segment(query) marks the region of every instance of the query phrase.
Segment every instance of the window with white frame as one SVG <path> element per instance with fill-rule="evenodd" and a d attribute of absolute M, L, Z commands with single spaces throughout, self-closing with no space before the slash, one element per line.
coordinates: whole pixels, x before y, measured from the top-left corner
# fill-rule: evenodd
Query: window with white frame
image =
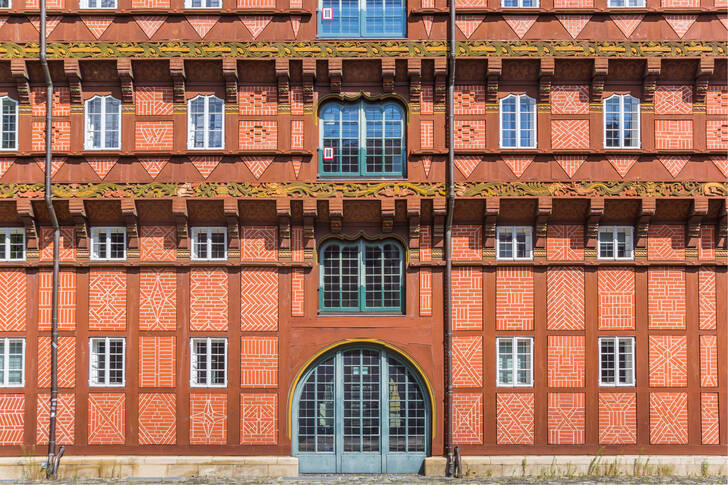
<path fill-rule="evenodd" d="M 222 149 L 224 146 L 224 104 L 223 100 L 213 95 L 205 96 L 200 95 L 188 101 L 188 149 Z"/>
<path fill-rule="evenodd" d="M 598 234 L 598 245 L 599 247 L 598 258 L 608 260 L 629 260 L 633 259 L 633 228 L 630 226 L 600 226 Z"/>
<path fill-rule="evenodd" d="M 0 97 L 0 106 L 2 113 L 2 123 L 0 127 L 0 149 L 5 150 L 17 150 L 18 119 L 18 102 L 7 96 Z"/>
<path fill-rule="evenodd" d="M 110 386 L 120 387 L 125 385 L 125 339 L 114 337 L 95 337 L 89 339 L 90 355 L 89 385 L 97 387 Z"/>
<path fill-rule="evenodd" d="M 634 372 L 634 337 L 601 337 L 599 340 L 599 347 L 600 357 L 599 364 L 600 386 L 633 386 L 635 381 Z"/>
<path fill-rule="evenodd" d="M 126 257 L 125 251 L 126 247 L 126 229 L 123 227 L 93 227 L 91 230 L 92 246 L 91 257 L 92 260 L 124 260 Z"/>
<path fill-rule="evenodd" d="M 502 8 L 539 8 L 539 0 L 502 0 L 501 4 Z"/>
<path fill-rule="evenodd" d="M 85 102 L 85 150 L 116 150 L 120 149 L 121 131 L 121 101 L 109 95 L 107 96 L 94 96 Z"/>
<path fill-rule="evenodd" d="M 79 8 L 82 9 L 113 9 L 117 8 L 117 0 L 81 0 Z"/>
<path fill-rule="evenodd" d="M 25 259 L 25 230 L 22 228 L 0 228 L 0 261 L 21 261 Z"/>
<path fill-rule="evenodd" d="M 533 386 L 533 339 L 530 337 L 498 337 L 496 340 L 497 352 L 497 386 L 504 387 L 529 386 Z"/>
<path fill-rule="evenodd" d="M 645 0 L 608 0 L 608 8 L 640 8 L 646 6 Z"/>
<path fill-rule="evenodd" d="M 0 0 L 0 8 L 6 9 L 11 7 L 11 0 Z"/>
<path fill-rule="evenodd" d="M 501 148 L 536 148 L 537 143 L 536 126 L 536 104 L 535 99 L 525 94 L 516 95 L 510 94 L 500 100 L 500 144 Z"/>
<path fill-rule="evenodd" d="M 640 100 L 630 95 L 617 95 L 615 94 L 604 100 L 604 144 L 605 148 L 640 148 Z"/>
<path fill-rule="evenodd" d="M 0 338 L 0 387 L 20 387 L 24 386 L 24 369 L 25 347 L 25 340 L 21 338 Z"/>
<path fill-rule="evenodd" d="M 221 8 L 221 0 L 185 0 L 185 8 L 198 8 L 202 9 Z"/>
<path fill-rule="evenodd" d="M 227 229 L 223 227 L 196 227 L 191 230 L 193 243 L 192 252 L 192 259 L 197 260 L 225 260 L 227 257 Z"/>
<path fill-rule="evenodd" d="M 191 348 L 191 358 L 190 385 L 193 387 L 225 387 L 227 383 L 227 370 L 226 366 L 227 348 L 227 338 L 192 338 L 190 342 Z"/>
<path fill-rule="evenodd" d="M 497 228 L 497 259 L 504 260 L 528 260 L 532 259 L 532 228 L 528 226 L 501 226 Z"/>

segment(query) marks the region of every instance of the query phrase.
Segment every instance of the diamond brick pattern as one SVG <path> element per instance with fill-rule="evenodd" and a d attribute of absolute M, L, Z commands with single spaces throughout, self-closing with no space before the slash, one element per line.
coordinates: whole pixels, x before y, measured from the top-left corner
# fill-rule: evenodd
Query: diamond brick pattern
<path fill-rule="evenodd" d="M 455 393 L 452 397 L 452 411 L 453 415 L 452 426 L 452 439 L 454 444 L 483 444 L 483 395 L 480 393 Z"/>
<path fill-rule="evenodd" d="M 476 336 L 461 337 L 455 336 L 452 341 L 453 363 L 453 387 L 478 387 L 482 386 L 483 378 L 482 374 L 483 366 L 483 348 L 482 337 Z"/>
<path fill-rule="evenodd" d="M 719 429 L 720 425 L 719 410 L 719 397 L 718 393 L 701 393 L 701 438 L 702 444 L 719 444 Z"/>
<path fill-rule="evenodd" d="M 583 393 L 549 393 L 548 398 L 548 444 L 568 444 L 575 445 L 584 443 L 585 427 L 585 410 L 584 406 L 585 400 Z"/>
<path fill-rule="evenodd" d="M 136 121 L 135 126 L 135 144 L 136 150 L 145 151 L 171 151 L 173 148 L 173 121 Z"/>
<path fill-rule="evenodd" d="M 56 419 L 56 443 L 59 445 L 73 445 L 75 441 L 75 395 L 71 393 L 59 393 L 57 398 Z M 36 419 L 37 423 L 36 432 L 36 444 L 41 445 L 45 445 L 49 442 L 48 435 L 50 416 L 50 394 L 38 394 L 37 398 Z"/>
<path fill-rule="evenodd" d="M 23 443 L 25 398 L 24 394 L 0 394 L 0 445 L 19 445 Z"/>
<path fill-rule="evenodd" d="M 239 124 L 239 141 L 241 150 L 277 150 L 277 121 L 242 120 Z"/>
<path fill-rule="evenodd" d="M 58 340 L 58 388 L 73 388 L 75 385 L 75 376 L 76 342 L 75 337 L 60 336 Z M 51 384 L 51 337 L 38 337 L 37 361 L 38 371 L 38 388 L 49 388 Z"/>
<path fill-rule="evenodd" d="M 421 267 L 419 271 L 419 312 L 420 316 L 432 316 L 432 268 Z"/>
<path fill-rule="evenodd" d="M 164 262 L 162 261 L 174 262 L 177 258 L 176 249 L 177 245 L 176 236 L 176 228 L 173 226 L 140 226 L 140 261 L 147 261 Z"/>
<path fill-rule="evenodd" d="M 676 84 L 674 85 L 660 85 L 656 86 L 654 96 L 654 110 L 655 114 L 692 114 L 693 108 L 693 89 L 691 85 L 685 84 Z"/>
<path fill-rule="evenodd" d="M 241 408 L 240 413 L 241 425 L 240 440 L 241 444 L 252 445 L 273 445 L 277 444 L 278 430 L 278 422 L 277 415 L 278 411 L 277 400 L 277 394 L 241 394 Z"/>
<path fill-rule="evenodd" d="M 174 336 L 141 336 L 139 339 L 139 383 L 140 387 L 175 387 L 176 363 L 176 340 Z"/>
<path fill-rule="evenodd" d="M 86 157 L 87 162 L 102 181 L 114 166 L 119 159 L 116 157 Z"/>
<path fill-rule="evenodd" d="M 680 268 L 650 268 L 648 275 L 648 295 L 649 329 L 685 329 L 686 300 L 684 271 Z"/>
<path fill-rule="evenodd" d="M 140 293 L 139 310 L 139 329 L 144 330 L 176 330 L 176 271 L 172 268 L 141 268 L 139 275 L 139 289 Z"/>
<path fill-rule="evenodd" d="M 658 158 L 663 165 L 670 173 L 674 178 L 679 174 L 690 159 L 690 155 L 672 155 L 670 156 L 659 156 Z"/>
<path fill-rule="evenodd" d="M 171 86 L 135 86 L 135 111 L 137 116 L 152 116 L 169 115 L 173 114 L 173 94 Z"/>
<path fill-rule="evenodd" d="M 554 84 L 551 91 L 550 100 L 551 110 L 552 114 L 589 114 L 589 94 L 590 88 L 588 84 Z"/>
<path fill-rule="evenodd" d="M 190 272 L 190 329 L 194 331 L 226 331 L 228 327 L 228 272 L 223 268 L 193 268 Z"/>
<path fill-rule="evenodd" d="M 700 231 L 700 243 L 698 247 L 699 260 L 710 260 L 715 258 L 715 251 L 716 247 L 715 234 L 716 226 L 711 224 L 701 224 Z"/>
<path fill-rule="evenodd" d="M 167 393 L 139 393 L 138 421 L 139 445 L 151 445 L 176 444 L 176 398 L 175 394 Z"/>
<path fill-rule="evenodd" d="M 496 439 L 498 444 L 515 444 L 526 445 L 534 443 L 534 393 L 498 393 L 496 406 L 497 420 L 497 435 Z"/>
<path fill-rule="evenodd" d="M 215 170 L 222 159 L 222 156 L 190 156 L 189 159 L 204 179 L 207 179 L 211 173 Z"/>
<path fill-rule="evenodd" d="M 614 23 L 624 35 L 625 37 L 629 38 L 642 21 L 644 17 L 644 14 L 623 14 L 617 15 L 613 14 L 611 17 Z"/>
<path fill-rule="evenodd" d="M 505 163 L 517 177 L 521 177 L 521 176 L 530 165 L 533 161 L 534 157 L 532 156 L 502 156 L 502 158 Z"/>
<path fill-rule="evenodd" d="M 617 156 L 609 156 L 607 157 L 610 163 L 621 177 L 625 177 L 634 164 L 636 163 L 639 157 L 638 155 L 631 156 L 627 155 L 621 155 Z"/>
<path fill-rule="evenodd" d="M 549 387 L 582 387 L 584 384 L 585 366 L 585 336 L 563 335 L 548 335 L 548 383 Z"/>
<path fill-rule="evenodd" d="M 91 17 L 81 16 L 82 21 L 97 40 L 99 39 L 108 28 L 114 20 L 114 16 L 97 16 Z"/>
<path fill-rule="evenodd" d="M 54 86 L 53 93 L 53 117 L 66 117 L 70 115 L 70 88 L 62 86 Z M 35 86 L 30 89 L 30 100 L 32 111 L 32 116 L 37 117 L 44 117 L 46 113 L 46 87 Z"/>
<path fill-rule="evenodd" d="M 241 331 L 276 331 L 278 327 L 278 272 L 276 268 L 256 267 L 242 267 L 241 272 Z"/>
<path fill-rule="evenodd" d="M 482 270 L 478 267 L 454 267 L 452 271 L 452 280 L 453 330 L 481 330 L 483 321 L 483 303 L 482 280 Z"/>
<path fill-rule="evenodd" d="M 74 330 L 76 319 L 76 273 L 72 270 L 62 269 L 59 274 L 59 297 L 58 326 L 59 330 Z M 38 330 L 50 330 L 51 326 L 51 301 L 52 271 L 48 270 L 42 270 L 38 272 L 39 288 L 38 315 Z"/>
<path fill-rule="evenodd" d="M 650 394 L 650 408 L 649 412 L 650 428 L 650 444 L 687 444 L 688 440 L 688 417 L 687 396 L 686 392 L 655 392 Z"/>
<path fill-rule="evenodd" d="M 433 138 L 434 134 L 434 121 L 430 120 L 426 120 L 420 122 L 420 142 L 421 148 L 426 149 L 432 149 L 434 142 Z"/>
<path fill-rule="evenodd" d="M 677 261 L 684 260 L 685 256 L 685 226 L 681 224 L 651 224 L 648 233 L 648 258 L 651 260 L 664 260 Z"/>
<path fill-rule="evenodd" d="M 554 157 L 557 162 L 571 179 L 574 175 L 587 159 L 587 155 L 557 155 Z"/>
<path fill-rule="evenodd" d="M 273 388 L 277 387 L 278 365 L 278 337 L 241 337 L 241 386 L 253 388 Z"/>
<path fill-rule="evenodd" d="M 142 15 L 135 15 L 134 19 L 137 24 L 149 39 L 152 39 L 155 34 L 166 21 L 166 16 Z M 166 3 L 166 6 L 158 8 L 169 8 L 169 1 L 159 0 L 132 0 L 132 4 L 137 3 L 142 3 L 155 2 Z M 131 7 L 134 8 L 148 8 L 146 7 Z"/>
<path fill-rule="evenodd" d="M 537 20 L 539 15 L 503 15 L 503 18 L 506 22 L 516 34 L 520 40 L 523 38 Z"/>
<path fill-rule="evenodd" d="M 277 228 L 274 226 L 246 226 L 241 227 L 241 260 L 245 261 L 266 262 L 274 262 L 278 260 L 277 247 Z"/>
<path fill-rule="evenodd" d="M 481 115 L 486 113 L 486 102 L 485 85 L 479 84 L 470 84 L 468 85 L 456 85 L 454 89 L 454 111 L 456 115 Z"/>
<path fill-rule="evenodd" d="M 562 14 L 556 16 L 559 21 L 572 38 L 576 39 L 580 33 L 591 19 L 591 15 L 586 15 Z"/>
<path fill-rule="evenodd" d="M 584 269 L 579 267 L 550 267 L 547 271 L 547 330 L 584 330 Z"/>
<path fill-rule="evenodd" d="M 709 84 L 706 96 L 706 113 L 710 115 L 723 115 L 728 114 L 728 85 Z"/>
<path fill-rule="evenodd" d="M 718 387 L 718 348 L 716 335 L 700 335 L 700 371 L 701 387 Z"/>
<path fill-rule="evenodd" d="M 637 426 L 636 407 L 636 394 L 632 393 L 599 393 L 599 443 L 607 445 L 626 444 L 632 444 L 636 443 Z"/>
<path fill-rule="evenodd" d="M 687 337 L 683 336 L 659 336 L 651 335 L 649 338 L 649 382 L 651 387 L 683 387 L 687 386 Z"/>
<path fill-rule="evenodd" d="M 576 224 L 549 224 L 547 231 L 547 259 L 551 261 L 580 261 L 584 259 L 584 226 Z"/>
<path fill-rule="evenodd" d="M 472 173 L 480 164 L 482 160 L 481 156 L 474 155 L 470 156 L 464 156 L 460 155 L 462 156 L 457 156 L 454 160 L 454 164 L 457 169 L 462 173 L 465 178 L 469 178 Z"/>
<path fill-rule="evenodd" d="M 204 39 L 208 32 L 213 28 L 220 18 L 220 16 L 214 15 L 187 15 L 186 18 L 187 22 L 191 25 L 197 34 L 199 35 L 200 39 Z"/>
<path fill-rule="evenodd" d="M 485 120 L 455 120 L 454 127 L 455 132 L 454 136 L 456 149 L 486 149 L 486 144 L 485 138 L 486 132 L 486 124 Z"/>
<path fill-rule="evenodd" d="M 70 121 L 54 120 L 52 124 L 52 145 L 55 151 L 70 151 L 71 128 Z M 45 121 L 33 121 L 32 126 L 31 143 L 33 151 L 45 151 Z"/>
<path fill-rule="evenodd" d="M 227 440 L 227 394 L 190 394 L 190 444 L 226 444 Z"/>
<path fill-rule="evenodd" d="M 75 228 L 72 226 L 61 226 L 60 231 L 60 237 L 59 260 L 65 262 L 70 262 L 76 260 Z M 40 227 L 39 243 L 40 247 L 39 261 L 53 261 L 53 229 L 50 227 Z"/>
<path fill-rule="evenodd" d="M 126 272 L 123 270 L 91 269 L 89 283 L 89 330 L 124 330 L 126 326 Z"/>
<path fill-rule="evenodd" d="M 125 394 L 121 393 L 93 393 L 88 395 L 88 443 L 94 445 L 125 444 Z"/>
<path fill-rule="evenodd" d="M 239 88 L 239 105 L 240 115 L 247 116 L 273 116 L 277 115 L 277 87 L 274 85 L 241 85 Z"/>
<path fill-rule="evenodd" d="M 482 259 L 482 226 L 478 225 L 454 225 L 452 228 L 452 257 L 453 261 L 469 261 Z"/>
<path fill-rule="evenodd" d="M 153 179 L 156 178 L 169 161 L 169 158 L 138 158 L 138 161 Z"/>
<path fill-rule="evenodd" d="M 0 269 L 0 286 L 3 290 L 0 294 L 0 331 L 24 331 L 26 327 L 26 305 L 27 291 L 26 274 L 24 270 L 5 268 Z"/>
<path fill-rule="evenodd" d="M 552 149 L 585 149 L 589 147 L 589 120 L 584 119 L 578 120 L 551 120 Z"/>
<path fill-rule="evenodd" d="M 469 39 L 472 35 L 483 22 L 486 16 L 480 15 L 456 15 L 456 19 L 455 21 L 456 25 L 466 38 Z"/>
<path fill-rule="evenodd" d="M 272 15 L 245 15 L 247 16 L 240 15 L 240 19 L 243 24 L 251 34 L 255 40 L 265 29 L 271 21 L 273 17 Z"/>
<path fill-rule="evenodd" d="M 293 268 L 291 275 L 291 316 L 304 316 L 304 309 L 305 289 L 304 285 L 305 279 L 304 268 Z"/>
<path fill-rule="evenodd" d="M 716 328 L 717 317 L 716 284 L 715 273 L 713 269 L 704 267 L 699 270 L 698 278 L 699 282 L 698 298 L 699 314 L 699 328 L 702 330 L 711 330 Z"/>
<path fill-rule="evenodd" d="M 496 330 L 532 330 L 534 317 L 533 294 L 533 270 L 529 267 L 498 267 L 496 275 Z"/>
<path fill-rule="evenodd" d="M 273 156 L 244 156 L 240 158 L 243 159 L 242 160 L 256 179 L 259 179 L 260 177 L 273 162 Z"/>
<path fill-rule="evenodd" d="M 693 120 L 660 120 L 655 120 L 655 140 L 657 149 L 674 150 L 679 150 L 692 149 L 693 145 Z"/>

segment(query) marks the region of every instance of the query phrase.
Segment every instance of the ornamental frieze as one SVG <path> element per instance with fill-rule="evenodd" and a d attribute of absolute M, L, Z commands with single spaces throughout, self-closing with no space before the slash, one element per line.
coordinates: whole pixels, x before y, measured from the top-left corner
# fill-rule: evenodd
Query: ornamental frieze
<path fill-rule="evenodd" d="M 317 41 L 313 42 L 65 42 L 49 42 L 48 47 L 48 58 L 167 58 L 171 57 L 204 58 L 233 57 L 237 58 L 370 57 L 437 57 L 446 55 L 447 43 L 443 41 L 351 41 L 331 42 Z M 675 41 L 657 42 L 589 42 L 567 41 L 457 41 L 458 56 L 533 57 L 715 57 L 728 55 L 728 42 Z M 0 58 L 38 58 L 39 48 L 37 43 L 20 44 L 3 41 L 0 45 Z"/>
<path fill-rule="evenodd" d="M 378 183 L 270 183 L 252 184 L 248 183 L 200 182 L 196 183 L 179 183 L 120 184 L 110 183 L 84 184 L 53 184 L 52 191 L 54 197 L 63 199 L 72 198 L 155 198 L 181 197 L 210 198 L 232 197 L 249 198 L 332 198 L 445 197 L 445 185 L 441 183 L 386 182 Z M 621 197 L 728 197 L 728 182 L 695 182 L 691 181 L 663 182 L 626 181 L 622 182 L 509 182 L 455 183 L 455 193 L 457 197 L 473 198 L 482 197 Z M 0 198 L 43 198 L 43 184 L 0 184 Z"/>

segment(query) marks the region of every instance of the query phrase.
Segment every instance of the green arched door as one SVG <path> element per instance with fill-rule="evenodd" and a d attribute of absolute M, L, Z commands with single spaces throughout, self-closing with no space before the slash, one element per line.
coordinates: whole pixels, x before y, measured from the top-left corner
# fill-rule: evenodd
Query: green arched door
<path fill-rule="evenodd" d="M 352 347 L 348 346 L 326 354 L 311 365 L 304 374 L 294 394 L 293 425 L 293 454 L 299 457 L 299 473 L 417 473 L 421 471 L 430 446 L 430 404 L 421 378 L 412 367 L 389 351 L 376 347 Z"/>

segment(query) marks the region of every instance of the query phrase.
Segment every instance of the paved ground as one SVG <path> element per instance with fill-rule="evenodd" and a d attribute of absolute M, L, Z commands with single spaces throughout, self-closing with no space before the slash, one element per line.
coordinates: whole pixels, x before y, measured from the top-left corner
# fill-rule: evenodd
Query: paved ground
<path fill-rule="evenodd" d="M 724 477 L 655 477 L 633 478 L 623 477 L 551 479 L 521 478 L 478 479 L 471 478 L 452 479 L 416 476 L 412 475 L 317 475 L 292 478 L 264 479 L 204 479 L 200 478 L 186 479 L 127 479 L 115 480 L 111 479 L 81 480 L 60 480 L 52 483 L 59 485 L 104 485 L 113 484 L 136 485 L 262 485 L 266 484 L 279 485 L 329 485 L 340 484 L 373 485 L 378 484 L 413 485 L 472 485 L 476 484 L 493 485 L 609 485 L 728 485 L 728 478 Z M 40 484 L 49 482 L 19 482 L 25 484 Z"/>

